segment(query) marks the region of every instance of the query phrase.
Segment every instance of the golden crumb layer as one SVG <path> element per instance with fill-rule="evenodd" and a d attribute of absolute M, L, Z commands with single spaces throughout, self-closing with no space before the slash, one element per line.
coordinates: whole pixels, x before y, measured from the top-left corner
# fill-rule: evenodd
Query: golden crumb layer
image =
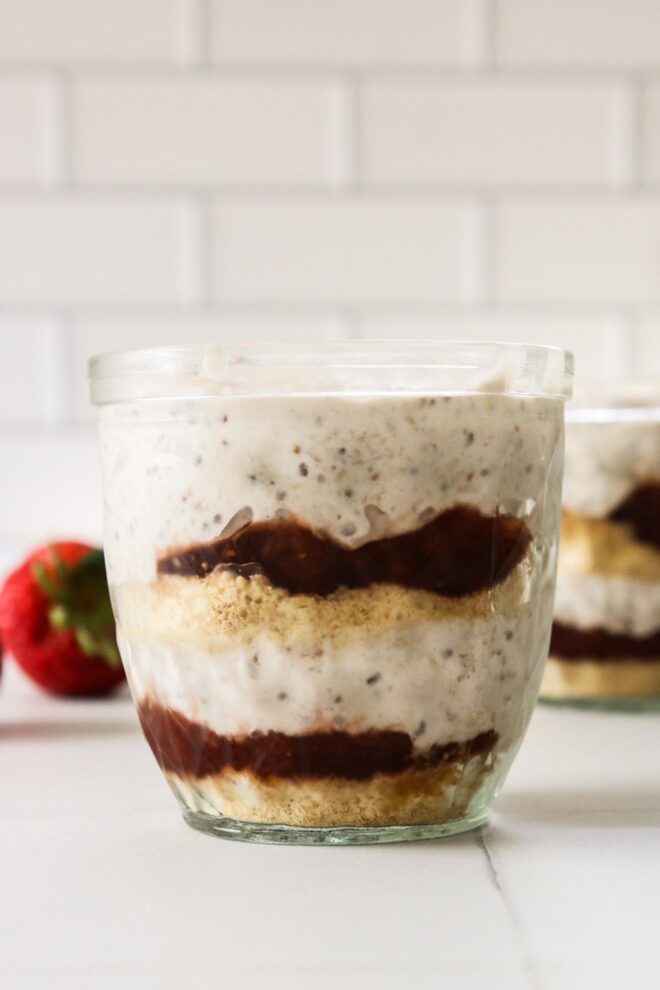
<path fill-rule="evenodd" d="M 635 539 L 628 525 L 607 520 L 589 518 L 564 511 L 562 519 L 559 558 L 559 567 L 563 572 L 578 574 L 596 573 L 606 576 L 630 577 L 642 581 L 653 582 L 660 581 L 660 550 L 650 544 L 642 543 Z"/>
<path fill-rule="evenodd" d="M 354 781 L 341 779 L 281 780 L 262 781 L 247 772 L 224 773 L 196 780 L 168 774 L 168 779 L 176 795 L 186 808 L 243 821 L 313 827 L 402 825 L 407 824 L 441 824 L 464 816 L 471 801 L 493 771 L 494 757 L 490 755 L 472 757 L 468 764 L 454 763 L 435 768 L 405 771 L 394 775 L 380 774 L 367 781 Z"/>
<path fill-rule="evenodd" d="M 567 661 L 550 655 L 547 662 L 541 688 L 541 696 L 550 699 L 575 699 L 660 696 L 660 657 L 656 660 L 643 660 L 625 659 L 606 661 L 585 659 Z"/>
<path fill-rule="evenodd" d="M 382 631 L 396 624 L 453 618 L 468 619 L 486 618 L 494 613 L 512 618 L 528 598 L 529 564 L 523 563 L 517 567 L 505 582 L 493 589 L 458 598 L 443 597 L 423 590 L 408 589 L 392 584 L 375 584 L 363 589 L 341 589 L 330 596 L 292 595 L 271 585 L 258 575 L 249 579 L 227 572 L 214 572 L 205 578 L 168 576 L 151 583 L 128 583 L 113 589 L 113 597 L 122 630 L 125 636 L 161 642 L 181 642 L 207 650 L 221 647 L 230 641 L 247 643 L 263 632 L 292 646 L 303 646 L 323 640 L 338 643 L 349 638 L 357 629 Z"/>

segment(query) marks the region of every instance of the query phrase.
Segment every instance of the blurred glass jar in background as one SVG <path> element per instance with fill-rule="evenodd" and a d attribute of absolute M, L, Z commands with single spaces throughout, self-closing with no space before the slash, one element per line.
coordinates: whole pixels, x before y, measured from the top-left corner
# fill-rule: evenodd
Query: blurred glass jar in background
<path fill-rule="evenodd" d="M 583 389 L 567 411 L 566 454 L 562 524 L 554 623 L 549 658 L 542 686 L 542 698 L 566 701 L 646 705 L 660 699 L 660 382 L 616 382 Z"/>

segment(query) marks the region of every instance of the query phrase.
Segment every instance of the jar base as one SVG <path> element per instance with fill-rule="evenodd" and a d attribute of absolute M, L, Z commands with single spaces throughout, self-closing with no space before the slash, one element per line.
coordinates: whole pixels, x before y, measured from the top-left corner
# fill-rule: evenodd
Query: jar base
<path fill-rule="evenodd" d="M 305 827 L 242 821 L 185 809 L 182 816 L 188 825 L 201 832 L 234 841 L 270 844 L 305 845 L 364 845 L 435 839 L 446 837 L 479 828 L 488 822 L 488 810 L 437 824 L 419 824 L 371 826 Z"/>
<path fill-rule="evenodd" d="M 623 696 L 617 697 L 578 697 L 574 696 L 558 697 L 539 697 L 539 703 L 548 708 L 564 708 L 587 711 L 592 711 L 630 713 L 660 713 L 660 696 Z"/>

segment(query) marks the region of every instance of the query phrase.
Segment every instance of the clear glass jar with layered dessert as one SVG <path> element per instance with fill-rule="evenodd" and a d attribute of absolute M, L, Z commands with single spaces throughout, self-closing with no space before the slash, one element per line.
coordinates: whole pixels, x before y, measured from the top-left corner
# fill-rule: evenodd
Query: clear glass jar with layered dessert
<path fill-rule="evenodd" d="M 582 388 L 567 411 L 566 462 L 556 602 L 550 654 L 542 686 L 542 697 L 555 701 L 635 707 L 654 707 L 660 699 L 660 382 L 611 382 Z"/>
<path fill-rule="evenodd" d="M 571 379 L 571 356 L 554 349 L 489 344 L 355 342 L 332 345 L 265 345 L 169 349 L 104 356 L 91 361 L 92 397 L 99 406 L 105 501 L 105 548 L 120 647 L 145 736 L 190 825 L 227 837 L 282 842 L 369 842 L 443 835 L 480 825 L 524 735 L 538 693 L 551 627 L 563 451 L 563 407 Z"/>

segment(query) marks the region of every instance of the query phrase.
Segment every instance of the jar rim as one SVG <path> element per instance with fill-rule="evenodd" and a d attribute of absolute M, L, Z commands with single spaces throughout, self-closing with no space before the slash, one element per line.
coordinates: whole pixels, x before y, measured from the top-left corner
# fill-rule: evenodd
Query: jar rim
<path fill-rule="evenodd" d="M 105 353 L 89 359 L 88 370 L 92 403 L 98 405 L 151 398 L 196 398 L 206 396 L 354 393 L 418 393 L 449 394 L 483 392 L 566 399 L 572 392 L 573 354 L 558 347 L 518 343 L 451 340 L 395 340 L 351 339 L 326 342 L 306 342 L 266 341 L 172 346 Z"/>

